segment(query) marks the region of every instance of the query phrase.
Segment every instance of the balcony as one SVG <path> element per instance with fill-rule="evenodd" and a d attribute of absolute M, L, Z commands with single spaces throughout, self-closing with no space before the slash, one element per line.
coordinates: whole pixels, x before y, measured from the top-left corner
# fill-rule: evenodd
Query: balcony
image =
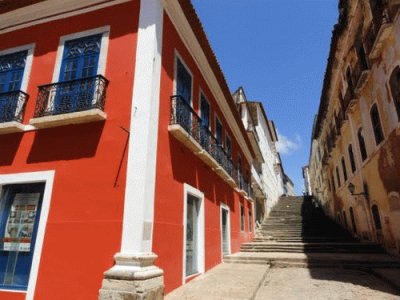
<path fill-rule="evenodd" d="M 384 43 L 386 39 L 390 36 L 392 29 L 392 21 L 387 5 L 382 2 L 384 1 L 378 1 L 375 7 L 372 11 L 373 18 L 365 37 L 365 41 L 367 53 L 370 59 L 374 59 L 379 56 Z"/>
<path fill-rule="evenodd" d="M 30 120 L 30 124 L 38 128 L 45 128 L 73 124 L 77 124 L 105 120 L 106 116 L 104 109 L 108 80 L 100 75 L 97 76 L 63 82 L 55 83 L 39 86 L 38 97 L 34 114 L 34 118 Z"/>
<path fill-rule="evenodd" d="M 24 126 L 21 123 L 23 119 L 25 111 L 26 103 L 29 97 L 27 94 L 21 91 L 11 91 L 13 92 L 0 93 L 0 134 L 4 134 L 16 132 L 21 132 L 24 130 Z"/>
<path fill-rule="evenodd" d="M 355 94 L 358 94 L 368 80 L 368 79 L 370 72 L 369 67 L 367 61 L 365 57 L 360 57 L 355 65 L 353 69 L 353 81 L 355 84 Z"/>
<path fill-rule="evenodd" d="M 232 187 L 238 189 L 238 191 L 243 190 L 243 195 L 247 194 L 246 193 L 243 187 L 243 179 L 235 167 L 230 157 L 225 151 L 211 132 L 206 126 L 202 125 L 202 120 L 196 113 L 183 97 L 178 95 L 178 96 L 171 96 L 171 108 L 170 123 L 167 130 L 178 140 L 194 153 L 207 165 L 213 170 L 226 182 Z"/>

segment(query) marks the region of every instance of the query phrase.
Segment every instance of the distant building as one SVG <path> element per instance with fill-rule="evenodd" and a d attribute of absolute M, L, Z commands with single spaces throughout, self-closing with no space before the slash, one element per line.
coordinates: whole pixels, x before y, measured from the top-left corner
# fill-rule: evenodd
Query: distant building
<path fill-rule="evenodd" d="M 399 255 L 400 249 L 400 118 L 400 2 L 391 0 L 386 1 L 380 0 L 373 1 L 361 0 L 347 1 L 341 0 L 339 4 L 340 13 L 338 23 L 334 28 L 318 114 L 314 126 L 309 170 L 312 193 L 322 204 L 327 213 L 355 236 L 365 241 L 373 241 L 382 244 L 388 252 Z"/>
<path fill-rule="evenodd" d="M 294 188 L 294 184 L 291 179 L 290 179 L 288 175 L 285 174 L 284 179 L 284 195 L 289 196 L 295 196 L 296 194 Z"/>
<path fill-rule="evenodd" d="M 302 167 L 302 172 L 304 183 L 304 195 L 312 195 L 312 191 L 310 181 L 309 168 L 308 164 L 307 166 Z"/>
<path fill-rule="evenodd" d="M 262 103 L 255 101 L 249 101 L 246 97 L 244 90 L 241 86 L 233 94 L 233 98 L 236 103 L 244 125 L 249 135 L 250 140 L 252 143 L 256 158 L 253 162 L 252 168 L 253 188 L 255 193 L 256 213 L 256 220 L 261 222 L 265 215 L 268 215 L 271 209 L 277 202 L 279 198 L 283 193 L 283 179 L 279 171 L 275 166 L 280 160 L 279 154 L 276 149 L 276 143 L 278 140 L 274 123 L 268 118 Z"/>

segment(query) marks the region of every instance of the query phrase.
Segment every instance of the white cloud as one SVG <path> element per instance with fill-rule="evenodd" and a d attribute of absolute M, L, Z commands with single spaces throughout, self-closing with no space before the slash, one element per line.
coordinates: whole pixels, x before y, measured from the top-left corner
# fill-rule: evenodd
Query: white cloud
<path fill-rule="evenodd" d="M 300 135 L 296 134 L 295 133 L 294 139 L 291 139 L 283 135 L 281 135 L 278 131 L 278 140 L 276 144 L 277 149 L 279 153 L 287 155 L 291 154 L 300 148 L 302 140 L 301 139 Z"/>

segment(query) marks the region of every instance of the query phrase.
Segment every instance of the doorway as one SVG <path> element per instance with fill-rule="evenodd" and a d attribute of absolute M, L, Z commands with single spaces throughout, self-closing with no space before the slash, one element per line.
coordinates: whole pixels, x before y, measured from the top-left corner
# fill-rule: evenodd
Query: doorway
<path fill-rule="evenodd" d="M 230 219 L 229 208 L 226 204 L 221 204 L 221 243 L 222 255 L 228 255 L 231 253 L 230 248 Z"/>

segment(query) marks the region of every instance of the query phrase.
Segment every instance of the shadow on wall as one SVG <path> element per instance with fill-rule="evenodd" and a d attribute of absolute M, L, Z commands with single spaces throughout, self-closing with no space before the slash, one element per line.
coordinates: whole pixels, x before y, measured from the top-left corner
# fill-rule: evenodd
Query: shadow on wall
<path fill-rule="evenodd" d="M 205 198 L 217 205 L 218 205 L 222 202 L 228 205 L 231 211 L 235 212 L 234 199 L 234 194 L 233 189 L 224 184 L 222 179 L 189 150 L 172 136 L 169 134 L 169 139 L 171 150 L 171 161 L 173 178 L 178 182 L 191 184 L 205 194 Z"/>
<path fill-rule="evenodd" d="M 61 160 L 71 160 L 83 158 L 87 158 L 95 156 L 97 149 L 105 123 L 103 121 L 84 124 L 64 126 L 46 129 L 42 129 L 36 132 L 33 144 L 27 160 L 28 163 L 33 163 L 54 161 Z"/>
<path fill-rule="evenodd" d="M 12 164 L 14 160 L 15 156 L 20 145 L 22 139 L 23 133 L 12 133 L 14 134 L 10 134 L 0 135 L 0 166 L 7 166 Z"/>

